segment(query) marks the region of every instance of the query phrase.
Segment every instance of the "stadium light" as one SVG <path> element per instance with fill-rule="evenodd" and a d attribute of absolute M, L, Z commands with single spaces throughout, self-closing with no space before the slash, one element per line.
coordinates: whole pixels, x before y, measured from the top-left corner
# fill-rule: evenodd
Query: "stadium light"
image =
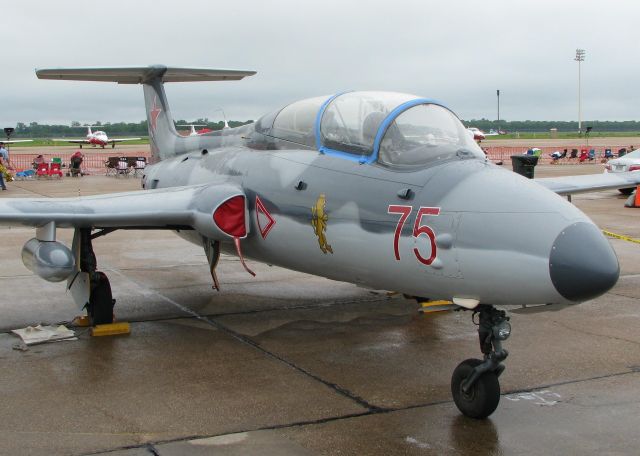
<path fill-rule="evenodd" d="M 584 61 L 585 55 L 585 49 L 576 49 L 576 54 L 574 60 L 578 62 L 578 120 L 579 134 L 582 134 L 581 123 L 582 118 L 581 111 L 581 62 Z"/>

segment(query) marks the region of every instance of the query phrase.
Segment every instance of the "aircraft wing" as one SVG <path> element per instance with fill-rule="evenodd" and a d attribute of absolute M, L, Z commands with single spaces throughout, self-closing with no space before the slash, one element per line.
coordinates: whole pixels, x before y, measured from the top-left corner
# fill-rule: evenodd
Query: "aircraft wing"
<path fill-rule="evenodd" d="M 244 237 L 248 228 L 248 213 L 243 191 L 237 186 L 225 183 L 168 188 L 71 198 L 0 198 L 0 225 L 40 227 L 54 221 L 56 227 L 67 228 L 163 229 L 194 229 L 204 236 L 214 240 L 231 240 L 235 237 Z M 228 227 L 244 229 L 244 234 L 239 234 Z M 235 198 L 241 196 L 242 202 Z M 234 204 L 229 203 L 232 199 Z"/>
<path fill-rule="evenodd" d="M 0 143 L 4 144 L 21 143 L 27 142 L 31 142 L 34 141 L 30 139 L 28 140 L 4 140 L 0 139 Z"/>
<path fill-rule="evenodd" d="M 553 178 L 543 178 L 535 179 L 536 182 L 561 195 L 565 195 L 614 189 L 635 187 L 640 185 L 640 172 L 635 172 L 613 173 L 569 176 Z"/>
<path fill-rule="evenodd" d="M 79 144 L 90 144 L 88 140 L 86 139 L 52 139 L 52 141 L 57 142 L 65 142 Z"/>
<path fill-rule="evenodd" d="M 116 139 L 109 139 L 108 142 L 110 143 L 114 143 L 128 141 L 133 141 L 142 139 L 140 138 L 118 138 Z"/>

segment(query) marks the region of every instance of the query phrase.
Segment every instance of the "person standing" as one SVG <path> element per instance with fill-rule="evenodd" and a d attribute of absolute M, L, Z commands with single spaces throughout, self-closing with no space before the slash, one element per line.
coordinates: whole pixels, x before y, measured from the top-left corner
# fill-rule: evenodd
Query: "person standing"
<path fill-rule="evenodd" d="M 1 186 L 3 192 L 7 190 L 4 178 L 5 169 L 4 162 L 4 156 L 0 154 L 0 188 Z"/>
<path fill-rule="evenodd" d="M 4 162 L 5 166 L 8 166 L 9 164 L 9 155 L 7 150 L 5 149 L 4 144 L 5 143 L 0 142 L 0 157 Z"/>

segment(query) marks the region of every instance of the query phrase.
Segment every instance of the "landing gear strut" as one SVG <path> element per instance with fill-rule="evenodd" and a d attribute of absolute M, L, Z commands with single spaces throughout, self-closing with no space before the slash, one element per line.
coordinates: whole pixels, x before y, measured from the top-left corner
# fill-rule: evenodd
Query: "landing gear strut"
<path fill-rule="evenodd" d="M 113 323 L 113 308 L 116 301 L 113 299 L 109 280 L 103 272 L 97 271 L 97 261 L 92 246 L 92 238 L 91 229 L 79 229 L 80 239 L 80 270 L 89 274 L 90 289 L 89 300 L 85 305 L 88 315 L 90 316 L 92 325 L 105 324 Z"/>
<path fill-rule="evenodd" d="M 453 372 L 451 383 L 452 394 L 456 405 L 463 414 L 469 417 L 479 419 L 486 418 L 494 412 L 498 405 L 500 398 L 500 387 L 498 379 L 506 367 L 501 363 L 508 357 L 508 352 L 502 346 L 502 342 L 508 338 L 511 332 L 511 327 L 505 312 L 497 309 L 490 305 L 478 305 L 474 312 L 474 317 L 478 313 L 478 332 L 481 350 L 484 356 L 484 360 L 474 359 L 468 359 L 459 364 Z"/>

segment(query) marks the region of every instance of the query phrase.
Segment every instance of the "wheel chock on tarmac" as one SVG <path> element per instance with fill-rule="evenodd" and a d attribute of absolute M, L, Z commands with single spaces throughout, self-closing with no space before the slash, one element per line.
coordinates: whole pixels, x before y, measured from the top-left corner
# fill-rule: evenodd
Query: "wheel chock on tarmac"
<path fill-rule="evenodd" d="M 130 324 L 127 322 L 119 322 L 117 323 L 103 324 L 97 325 L 91 328 L 91 336 L 97 337 L 102 336 L 107 336 L 125 334 L 130 334 Z"/>
<path fill-rule="evenodd" d="M 87 327 L 91 326 L 91 322 L 89 316 L 87 315 L 76 316 L 72 321 L 71 324 L 76 326 L 79 327 Z"/>
<path fill-rule="evenodd" d="M 631 194 L 625 203 L 624 207 L 639 208 L 640 206 L 640 186 L 638 186 L 635 191 Z"/>
<path fill-rule="evenodd" d="M 442 300 L 437 300 L 435 301 L 422 301 L 418 303 L 422 306 L 421 307 L 418 312 L 425 313 L 431 313 L 450 310 L 456 307 L 452 301 Z"/>

